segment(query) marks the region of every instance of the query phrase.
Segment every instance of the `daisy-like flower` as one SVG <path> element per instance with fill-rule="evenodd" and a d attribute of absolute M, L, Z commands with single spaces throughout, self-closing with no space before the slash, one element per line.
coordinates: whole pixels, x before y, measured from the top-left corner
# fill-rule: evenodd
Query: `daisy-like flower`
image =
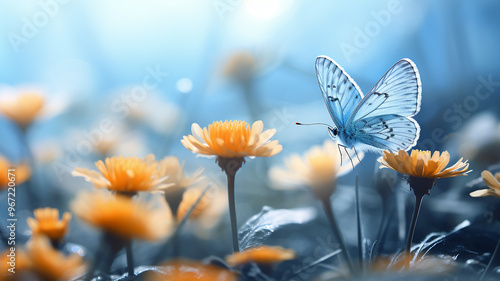
<path fill-rule="evenodd" d="M 254 262 L 258 264 L 272 264 L 294 259 L 296 255 L 294 251 L 290 249 L 285 249 L 279 246 L 268 246 L 264 245 L 245 249 L 244 251 L 230 255 L 226 257 L 226 262 L 231 266 L 237 266 Z"/>
<path fill-rule="evenodd" d="M 335 190 L 336 184 L 336 178 L 352 170 L 354 166 L 358 164 L 364 154 L 360 154 L 351 161 L 346 154 L 341 155 L 336 144 L 329 140 L 325 140 L 323 146 L 315 146 L 308 150 L 303 157 L 296 154 L 291 156 L 285 160 L 286 168 L 272 167 L 269 173 L 270 178 L 275 183 L 275 188 L 280 189 L 288 189 L 306 186 L 312 190 L 317 199 L 321 201 L 326 215 L 332 228 L 339 241 L 342 253 L 350 271 L 354 270 L 350 257 L 345 245 L 342 235 L 333 215 L 333 210 L 331 206 L 330 198 Z M 342 167 L 341 163 L 346 163 Z"/>
<path fill-rule="evenodd" d="M 282 147 L 277 140 L 269 141 L 276 131 L 275 129 L 270 129 L 263 132 L 263 124 L 260 120 L 253 123 L 252 127 L 242 121 L 236 121 L 214 122 L 206 128 L 202 128 L 196 123 L 192 124 L 192 135 L 184 136 L 181 142 L 185 147 L 195 153 L 208 156 L 217 156 L 216 161 L 221 169 L 226 173 L 228 180 L 228 196 L 233 242 L 233 251 L 238 252 L 239 250 L 234 198 L 234 188 L 235 174 L 241 167 L 245 161 L 244 157 L 269 157 L 275 155 L 281 151 Z"/>
<path fill-rule="evenodd" d="M 11 178 L 13 174 L 14 175 L 16 186 L 26 181 L 30 178 L 31 174 L 31 170 L 28 164 L 21 164 L 16 166 L 11 164 L 6 158 L 0 156 L 0 171 L 4 171 L 0 175 L 0 189 L 7 188 Z M 13 170 L 8 172 L 11 174 L 7 173 L 9 169 Z"/>
<path fill-rule="evenodd" d="M 275 189 L 294 189 L 303 186 L 309 187 L 319 199 L 329 198 L 335 190 L 336 180 L 337 177 L 343 175 L 353 170 L 347 155 L 343 155 L 344 159 L 341 158 L 336 144 L 329 140 L 325 140 L 323 146 L 315 146 L 308 150 L 303 157 L 297 154 L 292 155 L 285 159 L 286 168 L 276 167 L 271 168 L 269 175 L 271 179 L 275 184 Z M 356 156 L 352 163 L 356 166 L 359 162 Z M 341 162 L 346 163 L 346 165 L 340 166 Z M 359 157 L 360 159 L 364 156 L 360 153 Z"/>
<path fill-rule="evenodd" d="M 435 179 L 467 175 L 466 174 L 471 171 L 467 171 L 468 167 L 467 161 L 463 162 L 462 163 L 463 157 L 453 165 L 445 169 L 449 162 L 450 156 L 448 152 L 446 151 L 442 153 L 435 151 L 432 155 L 430 151 L 412 150 L 410 155 L 405 151 L 401 150 L 397 153 L 393 153 L 386 150 L 378 160 L 381 164 L 381 168 L 386 167 L 415 178 L 422 178 Z"/>
<path fill-rule="evenodd" d="M 93 183 L 95 187 L 102 188 L 106 188 L 117 193 L 124 194 L 133 195 L 141 191 L 149 191 L 154 188 L 159 188 L 168 186 L 162 183 L 166 178 L 161 177 L 158 171 L 158 165 L 153 154 L 149 154 L 143 159 L 135 157 L 125 157 L 121 156 L 117 157 L 106 158 L 105 161 L 99 160 L 95 164 L 99 171 L 92 171 L 82 168 L 76 168 L 72 173 L 73 176 L 79 176 L 84 177 L 86 181 Z"/>
<path fill-rule="evenodd" d="M 500 198 L 500 173 L 496 173 L 494 176 L 491 172 L 485 170 L 481 174 L 482 178 L 484 182 L 489 188 L 489 189 L 476 190 L 476 191 L 470 193 L 470 196 L 475 197 L 494 196 L 498 198 Z"/>
<path fill-rule="evenodd" d="M 122 239 L 128 241 L 135 238 L 154 241 L 164 238 L 171 232 L 172 219 L 169 213 L 164 210 L 155 207 L 152 201 L 148 203 L 132 199 L 128 197 L 119 195 L 113 196 L 112 194 L 96 191 L 92 193 L 82 193 L 71 203 L 71 208 L 76 215 L 84 221 L 104 231 Z"/>
<path fill-rule="evenodd" d="M 13 96 L 2 98 L 2 102 L 0 102 L 0 113 L 1 113 L 18 124 L 22 129 L 26 129 L 33 121 L 36 117 L 40 115 L 41 110 L 44 106 L 45 100 L 43 95 L 37 92 L 23 92 Z"/>
<path fill-rule="evenodd" d="M 204 264 L 196 261 L 184 259 L 176 259 L 162 263 L 159 267 L 164 274 L 155 274 L 147 275 L 146 280 L 151 281 L 190 281 L 194 280 L 207 281 L 217 281 L 221 280 L 228 281 L 234 281 L 238 280 L 237 275 L 229 270 L 213 265 Z"/>
<path fill-rule="evenodd" d="M 81 257 L 75 254 L 67 257 L 51 247 L 50 241 L 46 237 L 38 235 L 33 237 L 28 246 L 28 254 L 31 261 L 33 271 L 44 280 L 50 281 L 55 280 L 70 280 L 75 277 L 84 273 L 85 266 Z"/>
<path fill-rule="evenodd" d="M 66 211 L 63 215 L 62 220 L 59 220 L 59 210 L 52 208 L 39 208 L 34 211 L 35 218 L 28 217 L 27 222 L 33 233 L 33 235 L 44 235 L 48 237 L 51 241 L 56 242 L 60 241 L 64 236 L 67 232 L 69 222 L 71 218 L 71 214 Z"/>
<path fill-rule="evenodd" d="M 165 178 L 162 186 L 156 188 L 154 189 L 163 191 L 165 198 L 169 205 L 174 215 L 176 214 L 183 197 L 183 195 L 187 188 L 200 183 L 205 179 L 202 176 L 204 169 L 200 168 L 189 176 L 186 176 L 184 172 L 184 163 L 180 163 L 179 159 L 174 156 L 169 156 L 160 161 L 159 160 L 158 172 L 160 176 Z"/>
<path fill-rule="evenodd" d="M 248 156 L 269 157 L 277 154 L 282 150 L 282 146 L 278 144 L 278 140 L 269 141 L 276 131 L 275 129 L 269 129 L 263 132 L 263 122 L 259 120 L 253 123 L 252 127 L 244 121 L 223 121 L 214 122 L 206 128 L 202 128 L 196 123 L 192 124 L 192 135 L 184 136 L 181 142 L 185 147 L 195 153 L 210 156 L 216 156 L 226 158 L 243 158 Z"/>
<path fill-rule="evenodd" d="M 408 232 L 408 236 L 406 248 L 406 255 L 410 255 L 411 245 L 416 223 L 424 194 L 429 194 L 430 190 L 437 180 L 435 179 L 459 176 L 464 176 L 469 174 L 467 161 L 462 162 L 462 158 L 450 167 L 446 168 L 450 159 L 450 154 L 446 151 L 442 153 L 436 151 L 432 154 L 428 151 L 412 150 L 410 155 L 405 151 L 401 150 L 395 153 L 384 151 L 382 156 L 378 160 L 381 164 L 380 168 L 390 168 L 398 172 L 409 175 L 408 182 L 413 190 L 416 198 L 415 206 L 411 224 Z M 409 259 L 405 259 L 407 268 L 410 266 Z"/>
<path fill-rule="evenodd" d="M 198 202 L 194 208 L 191 213 L 189 219 L 195 219 L 199 218 L 211 203 L 209 198 L 207 194 L 204 194 L 199 201 L 198 200 L 202 194 L 203 190 L 199 188 L 193 188 L 186 190 L 183 195 L 183 198 L 179 206 L 177 213 L 177 221 L 180 222 L 195 203 Z"/>

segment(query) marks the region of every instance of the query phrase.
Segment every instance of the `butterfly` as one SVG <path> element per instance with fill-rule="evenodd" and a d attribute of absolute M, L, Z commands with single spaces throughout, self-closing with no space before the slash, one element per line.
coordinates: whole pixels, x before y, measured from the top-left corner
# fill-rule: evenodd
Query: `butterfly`
<path fill-rule="evenodd" d="M 420 111 L 421 97 L 421 81 L 416 65 L 409 59 L 401 59 L 387 71 L 365 96 L 352 78 L 346 73 L 342 67 L 330 58 L 325 56 L 318 56 L 315 65 L 317 79 L 326 106 L 335 126 L 328 125 L 328 131 L 331 137 L 338 140 L 340 154 L 342 146 L 348 155 L 347 148 L 353 148 L 357 156 L 356 149 L 377 151 L 388 150 L 392 151 L 407 150 L 415 146 L 420 134 L 420 126 L 412 117 Z M 301 126 L 306 124 L 296 123 Z"/>

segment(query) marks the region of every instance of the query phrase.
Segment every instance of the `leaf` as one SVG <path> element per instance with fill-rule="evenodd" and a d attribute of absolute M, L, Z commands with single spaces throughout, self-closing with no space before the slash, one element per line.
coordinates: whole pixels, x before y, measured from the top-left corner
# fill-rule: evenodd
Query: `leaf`
<path fill-rule="evenodd" d="M 293 224 L 303 224 L 313 220 L 316 216 L 316 211 L 313 207 L 293 209 L 274 209 L 265 205 L 261 212 L 251 217 L 244 225 L 240 227 L 239 232 L 240 247 L 242 250 L 248 248 L 263 245 L 264 241 L 271 235 L 278 230 Z"/>

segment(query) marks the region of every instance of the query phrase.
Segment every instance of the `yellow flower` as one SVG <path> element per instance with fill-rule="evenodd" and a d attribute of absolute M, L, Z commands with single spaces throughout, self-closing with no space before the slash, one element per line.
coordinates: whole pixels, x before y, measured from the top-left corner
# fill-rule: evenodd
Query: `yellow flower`
<path fill-rule="evenodd" d="M 0 171 L 2 171 L 0 175 L 0 188 L 7 188 L 10 181 L 9 178 L 12 178 L 13 173 L 15 180 L 15 184 L 18 185 L 28 180 L 31 175 L 31 171 L 30 167 L 26 164 L 21 164 L 17 166 L 11 165 L 6 158 L 0 156 Z M 14 171 L 10 171 L 11 175 L 7 174 L 9 169 L 14 169 Z"/>
<path fill-rule="evenodd" d="M 71 207 L 74 213 L 83 220 L 92 225 L 116 236 L 126 240 L 135 238 L 149 240 L 158 240 L 167 236 L 171 230 L 172 218 L 166 207 L 163 210 L 155 207 L 153 202 L 146 203 L 132 199 L 126 196 L 107 194 L 96 191 L 92 193 L 82 193 L 72 202 Z"/>
<path fill-rule="evenodd" d="M 193 185 L 202 183 L 204 179 L 201 175 L 204 170 L 202 167 L 189 176 L 185 176 L 183 168 L 184 168 L 184 163 L 180 163 L 177 157 L 169 156 L 160 161 L 159 162 L 158 171 L 160 176 L 165 178 L 163 185 L 154 189 L 162 191 L 174 215 L 176 214 L 183 197 L 183 195 L 187 188 Z"/>
<path fill-rule="evenodd" d="M 199 262 L 185 259 L 177 259 L 160 264 L 160 268 L 164 274 L 152 274 L 147 276 L 146 280 L 151 281 L 190 281 L 194 280 L 209 281 L 234 281 L 238 280 L 237 275 L 229 270 L 213 265 L 204 264 Z"/>
<path fill-rule="evenodd" d="M 194 205 L 201 195 L 204 189 L 196 188 L 192 188 L 185 191 L 177 212 L 177 221 L 180 222 L 190 209 Z M 192 219 L 198 219 L 211 203 L 209 198 L 207 194 L 205 193 L 198 203 L 194 208 L 189 218 Z"/>
<path fill-rule="evenodd" d="M 278 140 L 269 141 L 276 131 L 275 129 L 270 129 L 263 132 L 263 124 L 260 120 L 253 123 L 252 128 L 243 121 L 224 121 L 214 122 L 206 128 L 202 128 L 196 123 L 192 124 L 192 135 L 184 136 L 181 142 L 185 147 L 195 153 L 212 156 L 217 156 L 227 158 L 243 158 L 248 156 L 267 157 L 275 155 L 282 150 L 282 146 L 278 144 Z"/>
<path fill-rule="evenodd" d="M 485 170 L 481 174 L 482 177 L 485 184 L 491 188 L 487 189 L 477 190 L 473 192 L 470 193 L 470 196 L 474 197 L 493 196 L 500 198 L 500 173 L 496 173 L 494 177 L 491 172 Z"/>
<path fill-rule="evenodd" d="M 59 220 L 59 210 L 52 208 L 39 208 L 34 211 L 34 215 L 36 219 L 30 217 L 26 220 L 34 235 L 42 234 L 46 236 L 53 241 L 58 241 L 62 239 L 67 232 L 69 222 L 71 218 L 71 214 L 67 212 L 64 213 L 62 220 Z"/>
<path fill-rule="evenodd" d="M 81 257 L 75 254 L 68 257 L 53 249 L 47 237 L 39 236 L 34 236 L 28 245 L 28 254 L 31 261 L 33 271 L 44 280 L 69 280 L 84 273 L 84 264 Z"/>
<path fill-rule="evenodd" d="M 288 260 L 294 259 L 296 256 L 294 251 L 290 249 L 285 249 L 279 246 L 268 246 L 264 245 L 260 246 L 246 249 L 244 251 L 230 255 L 226 257 L 226 261 L 230 266 L 234 266 L 241 265 L 253 262 L 260 264 L 268 264 L 277 263 Z"/>
<path fill-rule="evenodd" d="M 436 151 L 431 156 L 431 152 L 429 151 L 412 150 L 411 155 L 401 149 L 397 154 L 387 151 L 383 151 L 383 156 L 378 159 L 381 164 L 380 168 L 388 167 L 398 172 L 414 177 L 433 179 L 443 178 L 467 175 L 470 171 L 467 171 L 468 167 L 467 161 L 462 162 L 463 157 L 450 167 L 445 169 L 450 159 L 450 154 L 446 151 L 440 154 L 440 152 Z"/>
<path fill-rule="evenodd" d="M 164 182 L 170 186 L 160 188 L 164 190 L 169 189 L 185 189 L 190 186 L 202 179 L 201 176 L 204 170 L 203 168 L 197 169 L 194 173 L 189 176 L 184 176 L 184 163 L 180 163 L 178 158 L 174 156 L 165 157 L 165 158 L 159 162 L 158 171 L 161 176 L 166 178 Z"/>
<path fill-rule="evenodd" d="M 308 150 L 303 157 L 295 154 L 285 159 L 286 168 L 275 167 L 271 168 L 269 175 L 271 179 L 275 184 L 275 189 L 292 189 L 302 186 L 306 186 L 312 189 L 318 198 L 329 198 L 334 191 L 337 177 L 342 175 L 352 170 L 352 166 L 348 157 L 344 152 L 342 161 L 344 165 L 340 166 L 341 158 L 336 144 L 329 140 L 325 140 L 323 146 L 315 146 Z M 359 163 L 355 155 L 352 160 L 355 166 Z M 360 160 L 364 154 L 359 154 Z"/>
<path fill-rule="evenodd" d="M 158 164 L 154 159 L 154 154 L 150 154 L 143 159 L 135 157 L 125 157 L 121 156 L 117 157 L 106 158 L 105 161 L 99 160 L 95 164 L 101 174 L 96 171 L 91 171 L 87 169 L 77 168 L 72 172 L 72 176 L 80 176 L 84 177 L 86 181 L 92 182 L 97 188 L 106 188 L 113 191 L 126 194 L 133 194 L 140 191 L 148 191 L 154 188 L 158 188 L 162 187 L 161 183 L 166 179 L 160 176 L 158 169 Z"/>
<path fill-rule="evenodd" d="M 44 97 L 40 93 L 34 92 L 23 92 L 10 99 L 5 99 L 0 102 L 0 113 L 1 113 L 18 124 L 23 129 L 27 128 L 39 114 L 44 104 Z"/>

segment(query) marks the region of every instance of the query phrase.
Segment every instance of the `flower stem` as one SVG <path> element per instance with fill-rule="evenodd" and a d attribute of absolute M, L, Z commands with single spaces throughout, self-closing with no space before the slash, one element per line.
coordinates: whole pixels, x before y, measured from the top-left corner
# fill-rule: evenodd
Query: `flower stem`
<path fill-rule="evenodd" d="M 416 199 L 413 215 L 410 227 L 408 233 L 408 235 L 406 247 L 406 255 L 405 260 L 406 268 L 409 268 L 410 264 L 410 262 L 411 246 L 418 217 L 423 197 L 424 194 L 419 194 L 415 193 Z"/>
<path fill-rule="evenodd" d="M 229 207 L 231 226 L 232 231 L 233 249 L 234 252 L 240 252 L 239 247 L 238 232 L 236 216 L 235 205 L 235 198 L 234 194 L 235 184 L 235 174 L 227 173 L 226 172 L 228 184 L 228 197 Z"/>
<path fill-rule="evenodd" d="M 128 241 L 125 246 L 126 252 L 127 265 L 128 273 L 128 277 L 132 277 L 135 276 L 133 259 L 132 242 L 133 241 Z"/>
<path fill-rule="evenodd" d="M 479 281 L 482 281 L 486 275 L 496 257 L 497 254 L 500 247 L 500 239 L 499 239 L 495 248 L 494 252 L 493 252 L 490 260 L 487 265 L 487 266 L 484 271 Z"/>
<path fill-rule="evenodd" d="M 330 198 L 326 198 L 328 199 L 321 200 L 323 204 L 324 210 L 327 217 L 334 233 L 334 235 L 336 235 L 340 245 L 342 252 L 343 255 L 348 267 L 351 274 L 355 273 L 352 261 L 345 245 L 342 234 L 341 233 L 335 220 L 335 218 L 333 214 L 333 210 L 331 206 Z"/>

